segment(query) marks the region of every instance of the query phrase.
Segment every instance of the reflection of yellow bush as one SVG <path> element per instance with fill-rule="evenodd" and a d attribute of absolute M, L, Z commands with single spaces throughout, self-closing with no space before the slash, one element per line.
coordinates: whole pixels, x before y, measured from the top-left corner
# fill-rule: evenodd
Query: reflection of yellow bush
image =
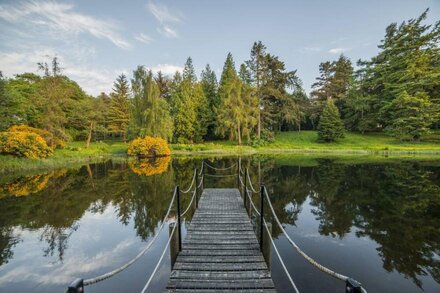
<path fill-rule="evenodd" d="M 128 154 L 131 155 L 141 157 L 151 157 L 170 156 L 171 152 L 167 142 L 163 139 L 158 137 L 150 137 L 148 136 L 144 138 L 137 138 L 130 142 L 128 149 Z"/>
<path fill-rule="evenodd" d="M 52 148 L 49 147 L 44 139 L 38 134 L 30 132 L 26 132 L 0 132 L 0 153 L 9 154 L 20 157 L 35 158 L 33 159 L 44 158 L 50 156 L 53 152 Z"/>
<path fill-rule="evenodd" d="M 135 174 L 149 176 L 163 173 L 164 172 L 168 169 L 168 166 L 171 158 L 169 156 L 165 157 L 161 157 L 147 160 L 141 160 L 129 161 L 129 166 L 130 168 Z"/>
<path fill-rule="evenodd" d="M 7 132 L 23 132 L 34 133 L 39 135 L 45 140 L 47 145 L 52 147 L 55 148 L 62 148 L 65 146 L 65 142 L 62 140 L 56 137 L 51 133 L 48 131 L 41 129 L 34 128 L 26 125 L 16 125 L 9 128 Z"/>
<path fill-rule="evenodd" d="M 36 175 L 32 176 L 25 176 L 5 185 L 0 190 L 3 189 L 6 193 L 10 195 L 21 196 L 26 196 L 30 194 L 36 193 L 46 188 L 50 179 L 52 178 L 56 178 L 66 175 L 66 170 L 62 170 L 56 172 Z"/>

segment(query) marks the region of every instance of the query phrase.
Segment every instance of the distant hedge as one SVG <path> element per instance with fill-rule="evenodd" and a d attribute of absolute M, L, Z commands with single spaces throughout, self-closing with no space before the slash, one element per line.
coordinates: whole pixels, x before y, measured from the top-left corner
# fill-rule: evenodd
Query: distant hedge
<path fill-rule="evenodd" d="M 148 136 L 144 138 L 137 138 L 130 142 L 128 148 L 128 155 L 151 158 L 156 157 L 167 156 L 171 155 L 171 152 L 167 142 L 163 139 L 158 137 L 152 137 Z"/>

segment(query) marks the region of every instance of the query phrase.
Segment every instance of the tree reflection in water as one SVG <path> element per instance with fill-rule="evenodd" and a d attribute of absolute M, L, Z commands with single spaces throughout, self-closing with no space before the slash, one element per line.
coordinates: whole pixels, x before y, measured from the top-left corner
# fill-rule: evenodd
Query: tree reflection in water
<path fill-rule="evenodd" d="M 219 168 L 224 168 L 240 162 L 243 169 L 247 168 L 256 189 L 261 182 L 266 185 L 279 218 L 284 224 L 295 225 L 305 205 L 310 204 L 313 215 L 319 224 L 318 231 L 321 235 L 343 239 L 353 231 L 357 237 L 368 237 L 377 243 L 377 252 L 386 271 L 397 271 L 413 281 L 417 286 L 422 287 L 421 276 L 428 275 L 440 283 L 440 265 L 438 256 L 440 249 L 440 167 L 420 162 L 407 162 L 380 164 L 343 164 L 327 159 L 297 164 L 289 159 L 280 160 L 263 156 L 241 158 L 209 158 L 209 163 Z M 116 217 L 123 226 L 133 223 L 137 236 L 144 241 L 155 233 L 167 209 L 175 184 L 187 189 L 191 181 L 194 168 L 201 168 L 201 160 L 185 157 L 155 161 L 132 161 L 110 162 L 85 166 L 79 168 L 12 178 L 3 177 L 0 185 L 0 266 L 14 258 L 14 247 L 21 241 L 19 231 L 26 229 L 40 232 L 40 240 L 46 244 L 42 255 L 55 258 L 62 263 L 71 236 L 79 229 L 80 221 L 86 212 L 94 214 L 104 213 L 109 206 L 114 207 Z M 206 187 L 236 187 L 236 176 L 222 178 L 206 177 Z M 226 171 L 204 170 L 208 174 L 234 174 L 237 168 Z M 191 196 L 182 195 L 182 205 L 187 206 Z M 281 232 L 273 222 L 273 234 L 278 237 Z M 270 219 L 270 212 L 265 215 Z"/>
<path fill-rule="evenodd" d="M 436 282 L 440 282 L 440 261 L 438 257 L 440 250 L 440 191 L 439 168 L 426 166 L 416 162 L 407 162 L 388 164 L 368 164 L 360 165 L 338 164 L 328 160 L 318 160 L 317 165 L 311 167 L 281 166 L 273 167 L 270 163 L 265 171 L 264 180 L 272 189 L 272 201 L 281 221 L 287 224 L 295 225 L 298 213 L 308 196 L 313 212 L 319 222 L 319 234 L 342 238 L 354 228 L 358 237 L 369 237 L 378 244 L 377 251 L 383 262 L 384 269 L 390 272 L 395 270 L 409 278 L 422 289 L 420 277 L 429 274 Z M 279 235 L 280 231 L 274 228 L 274 235 Z M 284 207 L 295 207 L 290 210 Z"/>

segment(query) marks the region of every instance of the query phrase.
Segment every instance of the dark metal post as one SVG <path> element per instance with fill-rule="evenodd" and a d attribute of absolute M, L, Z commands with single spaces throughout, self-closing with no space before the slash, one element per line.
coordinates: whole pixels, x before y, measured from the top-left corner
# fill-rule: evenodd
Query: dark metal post
<path fill-rule="evenodd" d="M 237 189 L 241 190 L 239 189 L 241 189 L 240 182 L 240 158 L 237 165 Z"/>
<path fill-rule="evenodd" d="M 68 286 L 68 288 L 67 293 L 83 293 L 84 291 L 84 284 L 83 279 L 79 278 L 75 280 Z"/>
<path fill-rule="evenodd" d="M 179 253 L 178 246 L 178 239 L 176 231 L 173 230 L 176 224 L 174 221 L 174 223 L 170 223 L 169 228 L 169 237 L 171 237 L 170 248 L 170 252 L 171 268 L 173 268 L 176 260 Z M 173 233 L 172 233 L 173 231 L 175 232 Z"/>
<path fill-rule="evenodd" d="M 200 190 L 199 185 L 197 181 L 198 174 L 198 170 L 197 168 L 195 169 L 196 175 L 196 199 L 195 197 L 196 204 L 195 202 L 196 206 L 196 210 L 198 208 L 198 204 L 199 194 Z"/>
<path fill-rule="evenodd" d="M 260 192 L 260 236 L 260 249 L 263 250 L 263 235 L 264 217 L 264 192 L 265 186 L 263 185 L 261 185 Z"/>
<path fill-rule="evenodd" d="M 245 176 L 244 181 L 245 181 L 244 185 L 245 183 L 244 190 L 244 205 L 247 212 L 247 199 L 248 195 L 247 190 L 247 180 L 248 170 L 246 167 L 245 172 Z"/>
<path fill-rule="evenodd" d="M 356 281 L 356 280 L 349 278 L 346 281 L 346 293 L 361 293 L 362 291 L 361 287 L 362 288 L 361 284 Z"/>
<path fill-rule="evenodd" d="M 177 191 L 177 210 L 178 230 L 178 241 L 179 253 L 181 250 L 181 218 L 180 201 L 180 190 L 179 186 L 176 186 Z"/>

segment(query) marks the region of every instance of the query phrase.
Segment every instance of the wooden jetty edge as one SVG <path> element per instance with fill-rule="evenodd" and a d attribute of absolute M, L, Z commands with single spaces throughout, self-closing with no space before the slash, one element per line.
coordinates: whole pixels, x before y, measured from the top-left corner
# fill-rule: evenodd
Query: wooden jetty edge
<path fill-rule="evenodd" d="M 165 292 L 271 292 L 276 292 L 268 267 L 260 250 L 260 246 L 255 234 L 238 189 L 216 189 L 210 188 L 204 190 L 199 201 L 199 205 L 188 228 L 187 234 L 182 244 L 182 249 L 176 260 Z"/>

